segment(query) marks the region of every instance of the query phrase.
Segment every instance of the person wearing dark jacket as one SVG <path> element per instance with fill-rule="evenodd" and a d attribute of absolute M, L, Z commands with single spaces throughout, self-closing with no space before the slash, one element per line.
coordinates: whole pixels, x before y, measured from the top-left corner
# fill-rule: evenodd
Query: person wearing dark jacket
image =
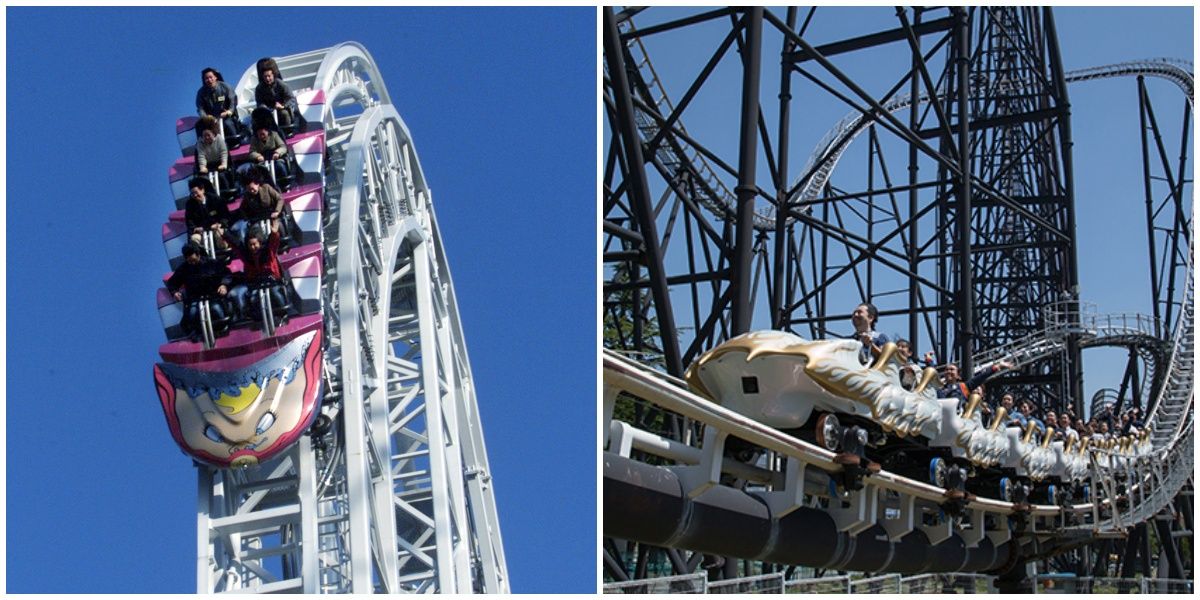
<path fill-rule="evenodd" d="M 964 408 L 971 392 L 982 386 L 987 380 L 1004 370 L 1012 370 L 1015 366 L 1005 361 L 1001 361 L 991 366 L 978 371 L 968 380 L 964 383 L 960 378 L 958 366 L 952 363 L 946 365 L 943 380 L 944 384 L 937 394 L 939 398 L 956 398 L 958 402 L 958 409 L 960 413 Z"/>
<path fill-rule="evenodd" d="M 229 225 L 231 218 L 227 205 L 215 192 L 207 179 L 196 177 L 188 182 L 190 194 L 185 207 L 185 222 L 191 241 L 197 245 L 201 244 L 203 231 L 209 230 L 213 232 L 217 246 L 223 249 L 228 247 L 224 239 L 224 234 Z"/>
<path fill-rule="evenodd" d="M 223 262 L 203 256 L 203 250 L 196 244 L 185 244 L 182 254 L 185 260 L 166 281 L 166 288 L 176 300 L 185 303 L 182 325 L 194 340 L 198 337 L 199 327 L 199 300 L 223 297 L 227 295 L 232 281 L 232 274 Z M 221 302 L 214 302 L 209 305 L 214 320 L 224 319 L 224 308 Z"/>
<path fill-rule="evenodd" d="M 235 91 L 223 79 L 222 74 L 210 67 L 202 70 L 202 85 L 197 92 L 195 101 L 198 114 L 202 116 L 208 115 L 220 120 L 223 124 L 225 138 L 236 139 L 244 133 L 241 123 L 237 117 L 237 97 Z"/>
<path fill-rule="evenodd" d="M 243 262 L 243 272 L 235 275 L 237 283 L 231 291 L 237 310 L 243 319 L 252 318 L 247 309 L 249 296 L 251 289 L 268 288 L 272 304 L 276 309 L 286 304 L 283 286 L 283 271 L 278 259 L 280 237 L 276 228 L 268 236 L 264 236 L 263 231 L 257 226 L 251 226 L 244 245 L 238 245 L 235 240 L 230 240 L 238 257 Z"/>
<path fill-rule="evenodd" d="M 257 66 L 259 82 L 255 90 L 255 105 L 277 111 L 278 126 L 286 132 L 290 130 L 298 112 L 298 104 L 291 90 L 282 80 L 281 75 L 275 60 L 268 58 L 258 60 Z"/>

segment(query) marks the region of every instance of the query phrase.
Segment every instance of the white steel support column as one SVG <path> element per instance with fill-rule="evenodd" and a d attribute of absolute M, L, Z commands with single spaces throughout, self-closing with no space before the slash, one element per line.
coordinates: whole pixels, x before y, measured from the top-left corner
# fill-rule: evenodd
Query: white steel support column
<path fill-rule="evenodd" d="M 296 450 L 298 465 L 299 488 L 298 492 L 302 514 L 313 518 L 302 518 L 300 538 L 301 550 L 301 577 L 303 584 L 303 594 L 319 593 L 319 543 L 317 517 L 318 513 L 317 502 L 317 483 L 316 479 L 317 469 L 313 452 L 311 439 L 303 435 L 298 444 Z"/>
<path fill-rule="evenodd" d="M 436 552 L 438 566 L 438 582 L 440 591 L 454 593 L 456 585 L 452 570 L 444 567 L 452 564 L 451 535 L 439 535 L 443 532 L 450 533 L 452 529 L 447 475 L 445 471 L 447 446 L 438 390 L 440 389 L 438 368 L 436 357 L 423 353 L 425 358 L 422 362 L 422 382 L 425 398 L 425 414 L 429 444 L 430 473 L 432 480 L 434 518 L 436 529 L 439 533 L 436 537 Z M 420 325 L 420 338 L 423 349 L 436 346 L 435 322 L 432 318 L 432 295 L 427 244 L 419 243 L 413 247 L 414 261 L 416 269 L 416 292 Z"/>

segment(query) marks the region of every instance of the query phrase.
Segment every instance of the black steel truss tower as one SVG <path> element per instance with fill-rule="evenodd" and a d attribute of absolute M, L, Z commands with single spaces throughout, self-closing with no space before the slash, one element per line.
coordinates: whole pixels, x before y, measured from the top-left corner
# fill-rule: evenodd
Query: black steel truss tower
<path fill-rule="evenodd" d="M 883 316 L 904 316 L 907 337 L 970 370 L 972 355 L 1043 327 L 1042 307 L 1077 289 L 1068 103 L 1049 8 L 898 9 L 891 29 L 815 46 L 808 41 L 812 11 L 801 22 L 799 9 L 789 9 L 786 21 L 759 9 L 719 9 L 642 29 L 631 26 L 636 9 L 605 12 L 605 99 L 611 136 L 605 176 L 606 321 L 614 348 L 658 354 L 676 375 L 701 351 L 755 326 L 787 329 L 814 338 L 847 333 L 849 311 L 860 299 L 875 302 Z M 730 30 L 675 106 L 646 59 L 643 41 L 698 22 L 729 21 Z M 721 62 L 740 68 L 737 154 L 707 147 L 682 128 L 680 117 Z M 1079 397 L 1079 351 L 1074 349 L 1002 382 L 1039 404 L 1056 407 L 1065 397 Z M 834 128 L 798 173 L 789 172 L 794 108 L 818 98 L 839 100 L 851 115 Z M 910 57 L 882 92 L 872 92 L 836 65 L 842 55 L 885 51 Z M 763 69 L 767 34 L 781 42 L 778 92 Z M 855 176 L 835 182 L 835 168 L 854 162 Z M 653 322 L 657 339 L 634 334 Z"/>

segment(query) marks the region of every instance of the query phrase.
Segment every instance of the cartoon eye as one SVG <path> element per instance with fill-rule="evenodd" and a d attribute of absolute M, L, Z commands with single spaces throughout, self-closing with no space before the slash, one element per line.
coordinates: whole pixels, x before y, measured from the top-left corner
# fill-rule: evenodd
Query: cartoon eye
<path fill-rule="evenodd" d="M 256 428 L 256 434 L 261 435 L 273 425 L 275 420 L 273 413 L 268 412 L 261 418 Z"/>
<path fill-rule="evenodd" d="M 217 443 L 224 443 L 224 439 L 221 435 L 213 426 L 210 425 L 206 427 L 204 434 L 207 438 Z"/>

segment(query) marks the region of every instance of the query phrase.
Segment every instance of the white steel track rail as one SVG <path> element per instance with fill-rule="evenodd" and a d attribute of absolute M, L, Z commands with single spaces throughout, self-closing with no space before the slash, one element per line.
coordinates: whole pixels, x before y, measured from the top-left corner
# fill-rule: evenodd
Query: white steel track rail
<path fill-rule="evenodd" d="M 326 155 L 324 202 L 325 413 L 334 418 L 334 429 L 317 448 L 307 435 L 293 449 L 272 461 L 242 470 L 199 469 L 197 590 L 201 593 L 224 592 L 385 593 L 420 592 L 464 593 L 509 591 L 504 555 L 471 372 L 452 284 L 427 185 L 409 131 L 393 106 L 375 63 L 361 45 L 347 44 L 277 59 L 284 78 L 295 92 L 320 88 L 326 93 Z M 252 65 L 237 86 L 244 98 L 257 79 Z"/>

